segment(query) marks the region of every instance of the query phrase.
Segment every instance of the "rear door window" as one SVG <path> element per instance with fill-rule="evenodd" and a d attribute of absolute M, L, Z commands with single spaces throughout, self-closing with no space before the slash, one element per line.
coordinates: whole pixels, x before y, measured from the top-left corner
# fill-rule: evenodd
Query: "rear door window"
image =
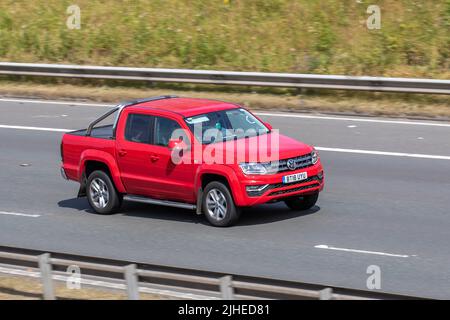
<path fill-rule="evenodd" d="M 127 120 L 125 134 L 125 139 L 132 142 L 150 144 L 152 139 L 152 127 L 153 117 L 148 115 L 138 114 L 129 114 Z"/>

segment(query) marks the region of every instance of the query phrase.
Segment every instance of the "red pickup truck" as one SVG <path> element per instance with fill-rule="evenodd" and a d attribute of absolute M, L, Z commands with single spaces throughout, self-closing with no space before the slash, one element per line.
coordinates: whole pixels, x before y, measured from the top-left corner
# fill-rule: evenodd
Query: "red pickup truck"
<path fill-rule="evenodd" d="M 196 210 L 197 214 L 204 214 L 213 226 L 229 226 L 237 221 L 243 208 L 265 203 L 284 201 L 292 210 L 306 210 L 314 206 L 324 186 L 324 173 L 318 154 L 313 147 L 284 136 L 244 108 L 234 104 L 211 100 L 162 96 L 122 103 L 91 123 L 87 129 L 66 133 L 61 141 L 62 177 L 80 182 L 79 197 L 86 196 L 94 211 L 101 214 L 110 214 L 118 211 L 124 200 Z"/>

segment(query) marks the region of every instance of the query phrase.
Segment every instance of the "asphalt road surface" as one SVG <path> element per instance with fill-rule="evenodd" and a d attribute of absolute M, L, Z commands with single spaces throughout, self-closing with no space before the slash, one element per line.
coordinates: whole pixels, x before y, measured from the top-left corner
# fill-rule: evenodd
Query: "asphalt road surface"
<path fill-rule="evenodd" d="M 140 204 L 126 203 L 121 213 L 111 216 L 93 214 L 86 199 L 76 199 L 77 184 L 63 180 L 59 173 L 60 158 L 59 145 L 63 129 L 81 129 L 107 110 L 108 106 L 0 99 L 0 245 L 13 246 L 198 269 L 365 289 L 369 266 L 379 266 L 381 273 L 381 291 L 438 298 L 450 298 L 450 123 L 440 122 L 293 114 L 266 114 L 261 116 L 283 133 L 318 147 L 326 171 L 327 185 L 316 207 L 306 212 L 291 212 L 283 203 L 259 206 L 246 211 L 237 226 L 224 229 L 210 227 L 204 218 L 186 210 Z"/>

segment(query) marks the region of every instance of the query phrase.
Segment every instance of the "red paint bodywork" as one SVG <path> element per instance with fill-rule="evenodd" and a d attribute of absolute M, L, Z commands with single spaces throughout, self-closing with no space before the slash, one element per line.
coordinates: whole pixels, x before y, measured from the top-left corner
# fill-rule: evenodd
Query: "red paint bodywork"
<path fill-rule="evenodd" d="M 126 121 L 128 114 L 133 113 L 167 117 L 176 121 L 185 129 L 191 142 L 195 139 L 182 118 L 217 111 L 238 108 L 239 106 L 219 101 L 198 99 L 175 98 L 142 103 L 124 108 L 118 120 L 115 139 L 107 139 L 69 134 L 63 136 L 62 144 L 63 160 L 62 167 L 68 179 L 82 183 L 87 161 L 98 161 L 107 166 L 118 192 L 124 194 L 130 194 L 195 204 L 198 193 L 202 186 L 202 178 L 207 174 L 219 175 L 228 181 L 236 205 L 244 207 L 275 201 L 294 196 L 322 191 L 324 186 L 324 179 L 321 180 L 317 187 L 302 191 L 292 192 L 271 196 L 269 191 L 258 197 L 250 197 L 246 191 L 246 186 L 282 183 L 282 176 L 299 172 L 307 172 L 309 176 L 315 176 L 323 170 L 320 160 L 313 166 L 292 171 L 266 175 L 245 175 L 237 164 L 208 164 L 203 161 L 196 163 L 174 165 L 171 159 L 171 151 L 167 147 L 131 142 L 124 139 Z M 279 159 L 287 159 L 304 155 L 312 151 L 313 147 L 280 134 L 279 139 Z M 215 143 L 215 149 L 235 153 L 242 147 L 247 158 L 255 152 L 257 137 L 234 141 L 221 142 Z M 258 161 L 264 162 L 278 159 L 277 155 L 271 155 L 270 142 L 272 134 L 268 134 L 268 143 L 262 146 L 265 151 Z M 289 190 L 299 186 L 306 186 L 311 183 L 286 185 L 271 191 Z M 193 148 L 185 156 L 195 157 Z M 208 146 L 201 146 L 204 150 Z"/>

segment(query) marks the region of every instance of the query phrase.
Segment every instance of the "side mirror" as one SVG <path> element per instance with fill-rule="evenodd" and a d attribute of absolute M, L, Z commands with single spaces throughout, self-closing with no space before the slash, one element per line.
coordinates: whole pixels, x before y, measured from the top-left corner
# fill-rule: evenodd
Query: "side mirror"
<path fill-rule="evenodd" d="M 183 140 L 179 139 L 175 139 L 173 140 L 169 140 L 168 147 L 171 152 L 171 155 L 172 163 L 176 165 L 182 163 L 182 159 L 185 151 L 191 150 L 190 149 L 190 148 Z"/>
<path fill-rule="evenodd" d="M 174 140 L 169 140 L 168 145 L 169 150 L 182 149 L 183 147 L 183 141 L 179 139 L 172 139 Z"/>
<path fill-rule="evenodd" d="M 267 122 L 264 123 L 264 124 L 271 132 L 273 129 L 273 128 L 271 124 Z"/>

